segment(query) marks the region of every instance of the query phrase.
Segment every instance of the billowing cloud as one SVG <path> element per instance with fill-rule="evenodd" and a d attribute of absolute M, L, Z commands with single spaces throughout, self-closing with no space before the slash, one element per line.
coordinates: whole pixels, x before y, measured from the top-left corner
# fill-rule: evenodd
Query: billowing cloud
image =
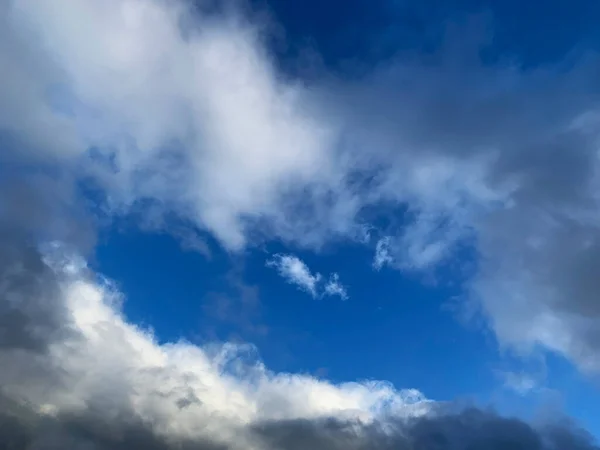
<path fill-rule="evenodd" d="M 325 75 L 307 83 L 279 74 L 266 45 L 269 24 L 234 13 L 206 15 L 181 2 L 147 0 L 69 1 L 9 0 L 0 5 L 0 64 L 4 75 L 0 91 L 1 171 L 26 175 L 60 187 L 57 199 L 42 205 L 58 205 L 45 228 L 37 228 L 35 240 L 46 241 L 53 233 L 66 240 L 86 241 L 86 236 L 74 237 L 64 221 L 75 212 L 76 187 L 85 182 L 103 215 L 124 214 L 142 208 L 150 221 L 173 212 L 195 228 L 210 232 L 231 251 L 271 238 L 314 249 L 341 239 L 363 240 L 371 226 L 364 211 L 370 207 L 395 218 L 403 210 L 401 223 L 379 231 L 388 238 L 384 260 L 402 270 L 427 270 L 449 260 L 464 245 L 474 246 L 478 270 L 467 286 L 469 298 L 485 316 L 501 342 L 525 351 L 540 347 L 567 356 L 585 371 L 600 372 L 600 315 L 597 268 L 600 257 L 598 178 L 598 57 L 590 53 L 569 66 L 522 68 L 510 64 L 482 65 L 473 46 L 447 45 L 425 63 L 400 55 L 362 77 L 348 81 Z M 22 213 L 33 220 L 38 211 L 33 209 Z"/>
<path fill-rule="evenodd" d="M 3 253 L 6 260 L 1 272 L 3 308 L 9 306 L 9 311 L 1 310 L 0 363 L 1 413 L 24 428 L 41 448 L 51 448 L 52 442 L 73 442 L 109 448 L 120 440 L 152 439 L 173 444 L 179 442 L 211 442 L 217 448 L 262 448 L 249 428 L 250 424 L 266 421 L 313 419 L 330 416 L 350 420 L 372 421 L 383 414 L 389 413 L 403 417 L 425 414 L 430 404 L 416 390 L 396 391 L 387 383 L 367 382 L 336 385 L 307 376 L 272 373 L 256 358 L 252 346 L 228 345 L 202 348 L 186 342 L 158 345 L 151 334 L 127 322 L 119 311 L 122 297 L 110 281 L 95 276 L 79 261 L 66 263 L 68 254 L 56 247 L 44 253 L 24 245 L 20 253 Z"/>

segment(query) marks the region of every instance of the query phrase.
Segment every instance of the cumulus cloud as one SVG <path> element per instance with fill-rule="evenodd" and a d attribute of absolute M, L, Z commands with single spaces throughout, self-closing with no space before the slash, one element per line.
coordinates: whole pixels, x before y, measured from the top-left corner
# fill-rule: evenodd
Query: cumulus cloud
<path fill-rule="evenodd" d="M 42 254 L 31 248 L 32 255 L 38 255 L 36 265 L 19 264 L 26 252 L 15 255 L 9 267 L 2 266 L 3 306 L 8 302 L 12 309 L 0 311 L 3 325 L 0 340 L 0 381 L 3 421 L 14 420 L 32 440 L 26 448 L 47 448 L 67 442 L 110 448 L 113 443 L 156 441 L 175 446 L 178 442 L 211 443 L 207 448 L 263 448 L 249 428 L 250 424 L 266 421 L 313 419 L 332 416 L 348 420 L 372 421 L 384 413 L 405 416 L 425 414 L 429 409 L 429 402 L 417 391 L 397 391 L 385 383 L 370 382 L 335 385 L 308 376 L 272 373 L 254 357 L 253 347 L 231 345 L 203 348 L 184 342 L 158 345 L 150 333 L 126 322 L 119 309 L 123 299 L 110 281 L 96 277 L 80 264 L 66 264 L 53 253 Z M 18 430 L 5 430 L 0 438 L 5 445 L 9 433 Z M 6 318 L 15 328 L 3 326 Z M 38 280 L 41 285 L 30 283 L 28 279 Z"/>
<path fill-rule="evenodd" d="M 597 120 L 598 94 L 592 82 L 599 67 L 596 54 L 588 56 L 568 72 L 560 67 L 545 67 L 523 70 L 508 66 L 483 66 L 474 58 L 468 58 L 456 67 L 445 66 L 442 61 L 434 74 L 429 68 L 400 63 L 392 69 L 381 70 L 371 85 L 363 83 L 356 86 L 362 108 L 385 120 L 369 123 L 365 115 L 357 115 L 354 130 L 367 121 L 361 132 L 393 162 L 380 176 L 383 181 L 379 189 L 392 201 L 407 200 L 407 219 L 391 236 L 385 247 L 400 270 L 428 269 L 451 259 L 463 245 L 475 246 L 477 271 L 467 285 L 470 302 L 486 317 L 501 343 L 527 353 L 541 347 L 564 355 L 585 371 L 598 372 L 598 318 L 593 284 L 598 228 L 594 225 L 599 209 L 596 185 L 598 177 L 598 124 Z"/>
<path fill-rule="evenodd" d="M 327 148 L 333 139 L 331 127 L 321 120 L 322 112 L 315 109 L 302 86 L 280 80 L 263 45 L 264 24 L 250 24 L 242 17 L 207 18 L 183 2 L 162 2 L 151 0 L 118 0 L 102 3 L 86 0 L 74 6 L 64 1 L 47 2 L 42 6 L 29 0 L 14 0 L 5 5 L 7 22 L 16 30 L 11 37 L 21 46 L 47 56 L 49 67 L 37 71 L 57 76 L 49 81 L 34 78 L 31 83 L 39 94 L 30 107 L 33 114 L 40 109 L 70 126 L 74 143 L 69 147 L 108 196 L 108 207 L 115 212 L 124 211 L 138 200 L 145 199 L 174 211 L 211 232 L 229 249 L 239 249 L 247 242 L 246 232 L 255 229 L 255 223 L 267 219 L 277 233 L 294 240 L 304 231 L 307 242 L 321 239 L 309 230 L 308 217 L 298 216 L 293 192 L 308 185 L 315 199 L 329 195 L 329 188 L 320 181 L 335 178 L 332 156 Z M 27 62 L 13 56 L 6 64 L 11 70 L 25 72 Z M 47 107 L 48 89 L 55 100 Z M 17 126 L 8 121 L 3 125 L 14 131 Z M 6 106 L 15 108 L 21 103 L 15 100 Z M 8 93 L 22 86 L 7 86 Z M 340 205 L 333 209 L 342 213 L 345 207 Z M 89 147 L 94 147 L 93 159 L 89 153 Z"/>

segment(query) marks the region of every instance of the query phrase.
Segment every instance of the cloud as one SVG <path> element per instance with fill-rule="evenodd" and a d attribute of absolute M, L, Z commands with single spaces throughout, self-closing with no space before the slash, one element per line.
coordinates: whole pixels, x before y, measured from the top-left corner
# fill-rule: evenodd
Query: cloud
<path fill-rule="evenodd" d="M 198 346 L 185 342 L 158 344 L 150 333 L 126 321 L 120 310 L 124 298 L 111 282 L 94 274 L 58 244 L 49 251 L 34 251 L 39 265 L 21 265 L 17 273 L 6 268 L 17 267 L 22 254 L 7 254 L 16 258 L 0 271 L 3 280 L 37 277 L 52 294 L 51 303 L 54 320 L 50 322 L 43 313 L 49 297 L 37 297 L 41 301 L 34 306 L 29 299 L 29 283 L 12 283 L 13 308 L 21 313 L 30 325 L 8 340 L 2 335 L 0 350 L 0 444 L 3 448 L 79 448 L 112 449 L 125 448 L 227 450 L 252 448 L 257 450 L 310 448 L 403 449 L 415 448 L 452 450 L 463 444 L 475 449 L 503 446 L 545 450 L 560 448 L 595 450 L 599 449 L 585 432 L 566 422 L 535 426 L 480 410 L 453 411 L 450 406 L 432 402 L 415 390 L 396 390 L 388 383 L 372 381 L 336 384 L 305 375 L 270 372 L 256 357 L 254 349 L 249 345 Z M 29 345 L 32 336 L 36 338 L 36 345 Z"/>
<path fill-rule="evenodd" d="M 504 380 L 504 387 L 514 391 L 520 395 L 525 395 L 538 388 L 540 383 L 538 379 L 534 375 L 526 373 L 520 372 L 509 372 L 502 372 L 501 375 Z"/>
<path fill-rule="evenodd" d="M 372 199 L 346 185 L 344 159 L 328 143 L 333 125 L 306 110 L 303 88 L 284 84 L 274 74 L 255 29 L 233 19 L 217 22 L 199 17 L 201 32 L 180 33 L 178 8 L 143 0 L 83 1 L 68 5 L 59 1 L 39 3 L 21 0 L 2 3 L 1 60 L 11 77 L 0 87 L 2 144 L 3 172 L 0 211 L 0 446 L 7 448 L 51 448 L 248 449 L 264 450 L 305 448 L 384 449 L 396 448 L 453 449 L 466 444 L 471 448 L 598 449 L 585 433 L 568 424 L 538 427 L 478 410 L 451 412 L 412 389 L 398 390 L 386 382 L 333 383 L 305 375 L 271 372 L 256 356 L 256 350 L 248 345 L 199 346 L 185 341 L 159 344 L 152 334 L 127 321 L 120 309 L 125 299 L 114 283 L 89 269 L 85 262 L 99 219 L 129 212 L 147 201 L 160 213 L 173 212 L 214 233 L 229 250 L 244 246 L 260 220 L 266 220 L 263 233 L 307 245 L 321 243 L 330 237 L 351 236 L 362 229 L 356 212 Z M 435 170 L 414 175 L 418 187 L 411 195 L 432 210 L 430 217 L 454 213 L 453 188 L 462 193 L 464 180 L 487 200 L 477 169 L 459 176 L 452 171 L 469 165 L 435 162 Z M 101 198 L 100 205 L 88 205 L 76 188 L 82 180 L 92 185 L 92 199 Z M 49 87 L 59 89 L 63 106 L 45 103 Z M 374 196 L 396 192 L 391 179 L 387 179 Z M 468 214 L 463 211 L 452 223 L 462 230 Z M 339 279 L 334 275 L 328 281 L 341 296 Z"/>
<path fill-rule="evenodd" d="M 384 237 L 377 241 L 373 262 L 373 266 L 376 270 L 380 270 L 382 268 L 386 265 L 393 263 L 393 259 L 391 256 L 389 247 L 390 241 L 389 237 Z"/>
<path fill-rule="evenodd" d="M 51 109 L 50 114 L 66 122 L 83 142 L 72 151 L 85 170 L 108 196 L 108 207 L 115 212 L 126 211 L 139 200 L 148 200 L 180 215 L 212 233 L 229 249 L 239 249 L 247 243 L 247 233 L 255 231 L 257 223 L 266 218 L 277 235 L 297 240 L 304 231 L 306 242 L 323 240 L 311 230 L 307 208 L 321 207 L 318 200 L 330 194 L 330 187 L 320 181 L 337 177 L 328 147 L 334 138 L 331 127 L 324 121 L 301 85 L 280 80 L 263 42 L 263 33 L 268 24 L 252 23 L 232 12 L 228 17 L 205 16 L 179 2 L 166 3 L 150 0 L 114 0 L 103 5 L 87 0 L 63 13 L 68 2 L 50 1 L 42 8 L 35 2 L 20 0 L 9 2 L 7 17 L 20 46 L 48 56 L 49 67 L 38 71 L 44 75 L 56 66 L 57 78 L 51 84 L 62 106 Z M 306 186 L 316 201 L 299 209 L 293 193 Z M 14 57 L 6 65 L 25 72 L 24 62 Z M 47 107 L 44 96 L 29 108 L 34 112 Z M 49 86 L 44 79 L 34 79 L 35 89 L 44 91 Z M 346 208 L 336 203 L 331 216 Z M 18 107 L 17 101 L 6 104 L 6 109 Z M 89 158 L 89 147 L 94 147 L 95 157 Z M 10 121 L 3 126 L 16 130 Z M 52 149 L 39 145 L 45 153 Z"/>
<path fill-rule="evenodd" d="M 102 200 L 99 208 L 109 217 L 141 208 L 158 216 L 173 214 L 214 235 L 220 243 L 232 252 L 273 238 L 314 250 L 343 239 L 360 240 L 371 226 L 364 211 L 374 208 L 393 218 L 402 210 L 402 221 L 379 231 L 389 238 L 389 256 L 400 270 L 425 271 L 451 260 L 464 245 L 475 245 L 477 271 L 466 287 L 469 299 L 485 317 L 501 343 L 527 352 L 538 347 L 564 355 L 586 372 L 599 372 L 600 314 L 596 297 L 599 252 L 598 205 L 598 55 L 588 54 L 573 63 L 524 69 L 513 63 L 483 64 L 478 57 L 478 42 L 449 32 L 441 49 L 424 60 L 400 55 L 352 80 L 317 71 L 312 83 L 280 74 L 268 50 L 269 23 L 235 11 L 213 16 L 190 10 L 184 3 L 147 0 L 65 1 L 12 0 L 1 5 L 0 63 L 5 75 L 0 91 L 0 134 L 14 150 L 2 154 L 2 162 L 52 171 L 59 168 L 63 178 L 60 184 L 66 193 L 83 181 Z"/>
<path fill-rule="evenodd" d="M 558 448 L 570 448 L 582 450 L 589 450 L 597 448 L 583 432 L 569 426 L 552 425 L 541 429 L 534 428 L 518 420 L 500 417 L 490 412 L 471 409 L 456 413 L 445 413 L 414 419 L 362 426 L 355 423 L 332 420 L 312 421 L 292 421 L 268 424 L 258 429 L 263 433 L 274 448 L 294 450 L 303 448 L 326 449 L 393 449 L 406 450 L 416 448 L 427 450 L 446 450 L 464 448 L 476 450 L 493 448 L 547 450 Z"/>
<path fill-rule="evenodd" d="M 300 289 L 308 293 L 314 298 L 326 296 L 338 296 L 345 301 L 348 297 L 346 287 L 340 282 L 338 273 L 332 273 L 326 282 L 323 281 L 323 276 L 319 273 L 312 273 L 308 266 L 296 256 L 291 255 L 275 254 L 271 260 L 267 261 L 266 266 L 275 268 L 282 277 L 289 283 L 295 285 Z"/>
<path fill-rule="evenodd" d="M 317 286 L 321 279 L 321 275 L 318 273 L 312 274 L 307 265 L 300 259 L 292 255 L 286 255 L 276 254 L 271 260 L 267 261 L 267 266 L 275 268 L 278 272 L 288 283 L 293 284 L 305 291 L 315 298 L 317 297 Z"/>
<path fill-rule="evenodd" d="M 345 286 L 341 284 L 339 280 L 339 276 L 337 273 L 333 273 L 327 282 L 324 287 L 324 295 L 334 296 L 335 295 L 339 296 L 343 300 L 348 299 L 347 291 Z"/>
<path fill-rule="evenodd" d="M 185 341 L 159 345 L 151 333 L 127 322 L 120 309 L 125 299 L 112 282 L 89 269 L 80 250 L 87 250 L 89 236 L 94 234 L 93 224 L 79 220 L 79 205 L 61 183 L 25 183 L 29 174 L 15 171 L 16 179 L 2 179 L 0 219 L 0 393 L 0 448 L 82 448 L 105 449 L 132 448 L 166 449 L 183 448 L 208 450 L 245 448 L 268 449 L 267 437 L 255 430 L 257 424 L 285 420 L 317 420 L 323 416 L 369 423 L 386 414 L 402 417 L 425 414 L 433 404 L 416 390 L 397 390 L 388 383 L 371 381 L 336 384 L 301 374 L 274 373 L 263 365 L 252 346 L 228 344 L 199 346 Z M 252 303 L 254 292 L 245 286 L 238 287 Z M 71 214 L 64 213 L 65 202 Z"/>
<path fill-rule="evenodd" d="M 229 344 L 203 348 L 184 342 L 159 345 L 150 333 L 126 322 L 119 309 L 124 299 L 110 281 L 99 278 L 78 264 L 65 265 L 52 254 L 40 254 L 39 266 L 21 266 L 17 273 L 2 267 L 2 279 L 11 284 L 11 307 L 24 318 L 15 325 L 27 324 L 18 333 L 2 335 L 0 350 L 0 394 L 0 423 L 14 422 L 10 429 L 0 426 L 0 441 L 4 445 L 10 439 L 25 440 L 27 445 L 50 449 L 52 445 L 96 445 L 100 448 L 120 448 L 112 446 L 147 442 L 160 448 L 177 448 L 178 443 L 190 442 L 191 448 L 263 448 L 250 428 L 250 424 L 265 421 L 312 419 L 331 416 L 347 420 L 373 421 L 382 414 L 391 413 L 402 417 L 428 412 L 429 402 L 417 391 L 396 391 L 390 384 L 373 382 L 333 384 L 307 376 L 271 373 L 255 356 L 251 346 Z M 29 283 L 17 283 L 23 277 L 38 277 L 42 268 L 48 275 L 40 280 L 52 295 L 51 299 L 38 295 L 32 305 Z M 0 311 L 1 319 L 15 317 L 13 312 Z M 52 320 L 46 315 L 47 307 L 52 314 Z M 18 258 L 9 267 L 18 267 Z M 8 295 L 4 289 L 4 303 Z"/>

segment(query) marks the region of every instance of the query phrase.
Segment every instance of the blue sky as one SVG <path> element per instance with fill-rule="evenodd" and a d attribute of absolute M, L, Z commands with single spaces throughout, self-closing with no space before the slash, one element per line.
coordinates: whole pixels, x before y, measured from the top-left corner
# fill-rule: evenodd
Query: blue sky
<path fill-rule="evenodd" d="M 452 421 L 463 416 L 444 407 L 472 407 L 515 439 L 516 448 L 598 448 L 590 440 L 575 447 L 579 427 L 600 438 L 600 305 L 597 269 L 600 259 L 599 139 L 600 3 L 591 0 L 549 1 L 540 6 L 513 1 L 375 0 L 208 2 L 125 0 L 69 2 L 20 0 L 0 7 L 0 66 L 8 74 L 0 93 L 0 241 L 3 308 L 0 312 L 0 367 L 16 367 L 0 373 L 0 404 L 22 404 L 61 430 L 70 430 L 66 417 L 80 417 L 83 429 L 114 410 L 138 422 L 115 422 L 118 429 L 137 427 L 166 449 L 178 442 L 211 442 L 230 448 L 297 448 L 282 438 L 297 421 L 308 421 L 316 430 L 303 432 L 316 450 L 343 444 L 343 436 L 320 434 L 323 418 L 364 425 L 354 437 L 380 449 L 367 424 L 381 423 L 424 428 L 440 426 L 449 445 L 493 445 L 499 437 Z M 46 442 L 47 436 L 33 427 L 27 442 Z M 407 433 L 388 431 L 402 449 Z"/>
<path fill-rule="evenodd" d="M 340 382 L 365 379 L 388 380 L 398 386 L 413 386 L 437 400 L 455 401 L 494 407 L 508 414 L 530 418 L 542 414 L 545 410 L 565 412 L 596 434 L 599 397 L 594 379 L 583 376 L 562 358 L 549 355 L 517 356 L 499 347 L 493 336 L 478 322 L 465 322 L 457 312 L 461 289 L 450 279 L 438 282 L 412 275 L 404 276 L 393 270 L 376 271 L 368 265 L 370 253 L 357 245 L 337 245 L 318 254 L 301 252 L 277 244 L 231 257 L 212 240 L 210 257 L 182 248 L 180 241 L 169 235 L 137 231 L 125 225 L 116 227 L 103 236 L 96 252 L 98 270 L 117 281 L 128 297 L 123 310 L 132 321 L 152 328 L 160 340 L 172 341 L 182 338 L 201 343 L 242 339 L 256 345 L 261 357 L 272 370 L 312 374 Z M 348 284 L 348 301 L 333 298 L 313 299 L 305 292 L 283 281 L 265 263 L 272 253 L 294 251 L 315 270 L 325 272 L 334 268 L 343 280 L 360 280 Z M 251 288 L 257 301 L 246 307 L 238 284 Z M 226 296 L 232 302 L 220 313 L 214 294 Z M 525 383 L 522 391 L 517 383 Z M 509 372 L 515 377 L 506 379 Z"/>

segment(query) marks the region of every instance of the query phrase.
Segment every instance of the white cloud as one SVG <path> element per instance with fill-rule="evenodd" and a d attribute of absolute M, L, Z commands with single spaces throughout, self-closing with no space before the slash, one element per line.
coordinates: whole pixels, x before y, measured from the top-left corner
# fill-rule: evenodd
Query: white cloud
<path fill-rule="evenodd" d="M 274 222 L 276 233 L 295 236 L 298 229 L 308 226 L 307 219 L 289 219 L 294 210 L 285 208 L 287 196 L 299 186 L 310 186 L 333 177 L 330 147 L 332 128 L 311 105 L 302 86 L 280 81 L 261 42 L 260 26 L 250 25 L 241 17 L 210 19 L 187 10 L 180 1 L 168 3 L 150 0 L 79 1 L 76 6 L 62 0 L 52 0 L 41 5 L 31 0 L 12 1 L 12 23 L 21 30 L 34 29 L 36 37 L 24 36 L 25 44 L 49 55 L 65 76 L 53 82 L 63 87 L 74 125 L 87 143 L 112 160 L 118 171 L 107 171 L 91 161 L 86 161 L 87 170 L 93 172 L 109 193 L 112 209 L 121 210 L 142 197 L 160 201 L 210 231 L 229 248 L 238 249 L 246 243 L 246 229 L 254 219 L 265 217 Z M 182 35 L 180 24 L 183 19 L 194 24 L 187 36 Z M 39 105 L 31 105 L 32 112 L 44 106 L 43 98 L 38 98 Z M 315 185 L 314 195 L 319 196 L 321 187 Z"/>
<path fill-rule="evenodd" d="M 288 283 L 296 285 L 301 289 L 307 292 L 316 298 L 318 284 L 321 280 L 321 275 L 318 273 L 312 274 L 307 265 L 300 259 L 292 255 L 286 255 L 276 254 L 272 259 L 267 262 L 267 266 L 275 268 L 278 272 Z"/>
<path fill-rule="evenodd" d="M 345 301 L 348 297 L 346 287 L 340 282 L 338 273 L 332 273 L 325 283 L 320 273 L 313 273 L 305 263 L 297 257 L 292 255 L 275 254 L 271 260 L 267 261 L 266 266 L 275 268 L 282 277 L 289 283 L 295 285 L 309 294 L 314 298 L 326 296 L 338 296 Z"/>
<path fill-rule="evenodd" d="M 69 264 L 70 270 L 62 272 L 63 264 L 52 264 L 61 281 L 55 307 L 64 311 L 57 326 L 68 327 L 69 333 L 45 337 L 48 341 L 48 350 L 44 353 L 0 346 L 0 384 L 2 392 L 18 403 L 50 416 L 72 415 L 84 418 L 98 406 L 101 415 L 109 419 L 110 414 L 121 414 L 152 425 L 153 432 L 166 439 L 208 439 L 237 448 L 253 448 L 249 425 L 265 420 L 312 419 L 323 417 L 358 418 L 368 422 L 389 413 L 403 417 L 426 414 L 430 405 L 419 392 L 413 390 L 397 391 L 388 383 L 374 382 L 334 384 L 304 375 L 271 372 L 253 356 L 254 349 L 250 346 L 228 344 L 223 346 L 203 348 L 186 342 L 158 344 L 150 333 L 127 322 L 118 308 L 124 298 L 109 281 L 95 282 L 92 274 L 87 274 L 78 258 L 77 265 Z M 29 320 L 41 320 L 33 311 L 24 309 L 24 314 L 33 314 Z"/>
<path fill-rule="evenodd" d="M 373 261 L 373 267 L 377 270 L 379 270 L 386 265 L 393 264 L 393 259 L 390 253 L 389 245 L 390 245 L 390 237 L 385 237 L 378 240 L 376 246 L 375 253 Z"/>
<path fill-rule="evenodd" d="M 337 273 L 333 273 L 327 282 L 324 287 L 324 295 L 335 296 L 339 296 L 343 300 L 348 299 L 347 289 L 339 280 L 339 276 Z"/>

